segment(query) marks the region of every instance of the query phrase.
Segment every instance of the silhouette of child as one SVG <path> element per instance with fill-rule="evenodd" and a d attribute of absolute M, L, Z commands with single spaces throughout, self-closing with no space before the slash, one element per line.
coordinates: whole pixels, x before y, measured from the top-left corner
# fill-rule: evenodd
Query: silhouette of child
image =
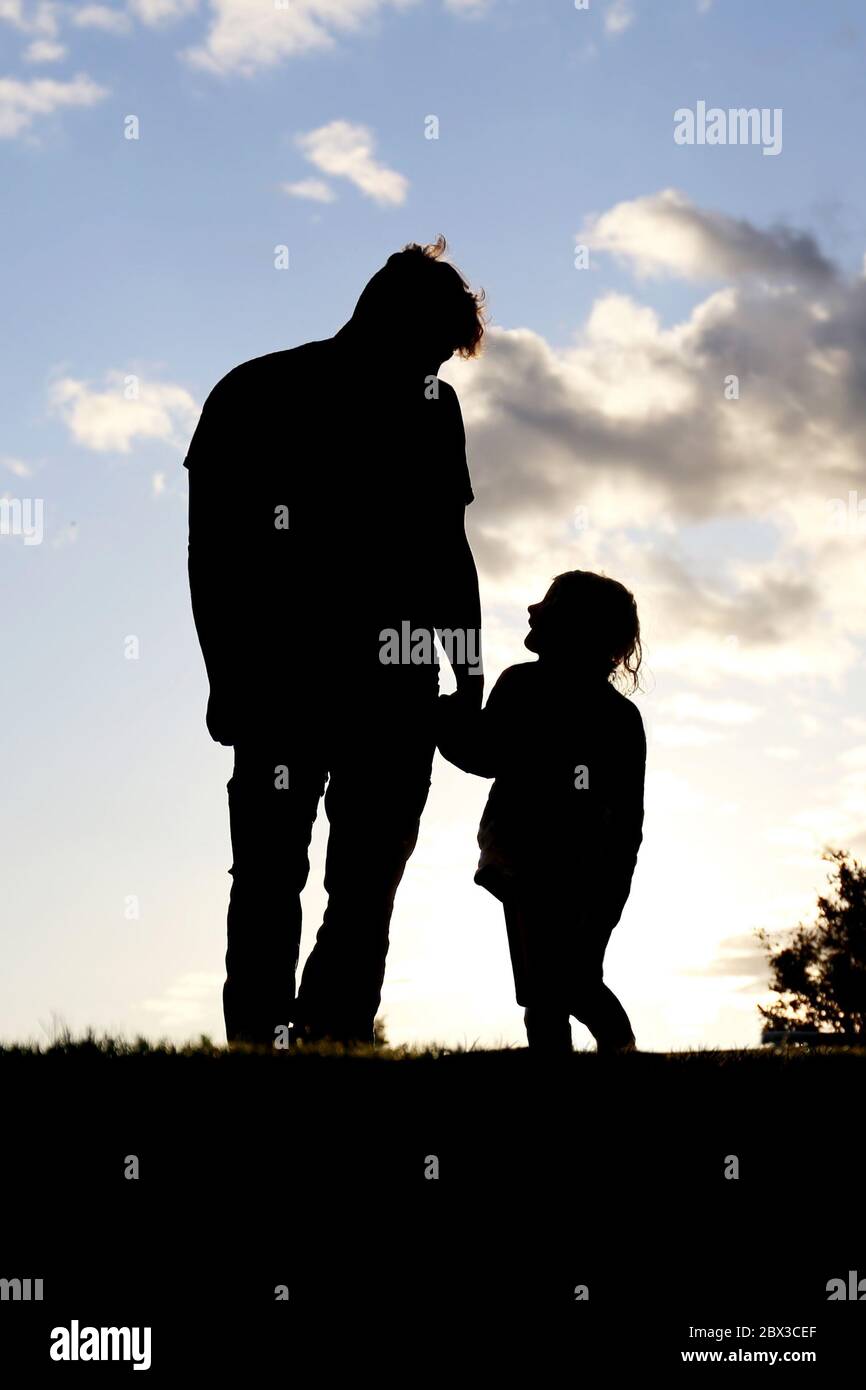
<path fill-rule="evenodd" d="M 635 1041 L 628 1015 L 602 978 L 605 948 L 627 900 L 642 834 L 646 740 L 639 710 L 610 681 L 616 672 L 625 673 L 635 690 L 641 655 L 639 621 L 634 597 L 623 585 L 605 576 L 578 570 L 558 575 L 542 601 L 529 607 L 529 632 L 523 644 L 539 658 L 507 668 L 494 686 L 483 711 L 472 712 L 456 695 L 440 698 L 439 747 L 444 756 L 467 772 L 495 779 L 479 827 L 480 862 L 474 879 L 503 903 L 518 1004 L 523 1005 L 529 1047 L 551 1051 L 571 1051 L 571 1015 L 581 1021 L 596 1038 L 599 1053 L 634 1049 Z"/>

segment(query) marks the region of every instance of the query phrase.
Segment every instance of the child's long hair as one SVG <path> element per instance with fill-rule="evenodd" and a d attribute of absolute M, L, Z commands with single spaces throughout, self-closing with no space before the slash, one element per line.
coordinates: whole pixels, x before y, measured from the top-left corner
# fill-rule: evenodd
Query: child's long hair
<path fill-rule="evenodd" d="M 639 616 L 634 596 L 623 584 L 602 574 L 574 569 L 559 575 L 553 580 L 551 597 L 557 604 L 562 601 L 573 604 L 580 631 L 580 639 L 591 653 L 597 653 L 600 660 L 609 664 L 609 675 L 616 683 L 620 677 L 626 692 L 633 693 L 640 688 L 639 675 L 642 658 Z"/>

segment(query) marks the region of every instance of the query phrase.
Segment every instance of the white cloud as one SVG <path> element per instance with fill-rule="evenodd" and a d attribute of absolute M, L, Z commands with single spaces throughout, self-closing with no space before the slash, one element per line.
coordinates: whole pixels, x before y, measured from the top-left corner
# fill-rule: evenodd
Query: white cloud
<path fill-rule="evenodd" d="M 180 448 L 188 439 L 199 415 L 199 409 L 190 393 L 184 388 L 170 383 L 139 381 L 137 397 L 128 400 L 125 393 L 126 375 L 118 370 L 106 374 L 105 389 L 97 389 L 82 381 L 67 377 L 55 383 L 51 392 L 51 405 L 60 414 L 76 443 L 95 451 L 128 453 L 138 440 L 155 440 Z"/>
<path fill-rule="evenodd" d="M 720 740 L 722 736 L 718 731 L 687 724 L 656 724 L 653 729 L 653 741 L 662 746 L 672 748 L 684 748 L 705 747 Z"/>
<path fill-rule="evenodd" d="M 24 52 L 24 60 L 30 62 L 43 62 L 56 61 L 65 55 L 62 45 L 56 42 L 59 31 L 60 6 L 52 0 L 39 0 L 26 6 L 19 0 L 0 0 L 0 20 L 10 24 L 23 34 L 31 36 L 32 41 Z"/>
<path fill-rule="evenodd" d="M 866 771 L 866 744 L 855 746 L 846 750 L 839 755 L 839 761 L 854 771 Z"/>
<path fill-rule="evenodd" d="M 23 55 L 26 62 L 33 63 L 43 63 L 60 61 L 65 57 L 67 51 L 64 45 L 50 39 L 36 39 L 27 46 Z"/>
<path fill-rule="evenodd" d="M 608 6 L 605 12 L 604 25 L 606 32 L 614 36 L 622 33 L 631 26 L 635 18 L 633 6 L 629 0 L 609 0 Z"/>
<path fill-rule="evenodd" d="M 33 471 L 30 465 L 19 459 L 8 456 L 2 456 L 0 459 L 0 465 L 13 474 L 18 477 L 30 477 Z"/>
<path fill-rule="evenodd" d="M 648 816 L 657 816 L 660 821 L 672 815 L 690 814 L 706 804 L 706 795 L 688 779 L 668 769 L 656 767 L 648 770 L 646 776 L 646 792 L 645 797 Z"/>
<path fill-rule="evenodd" d="M 107 33 L 122 34 L 129 32 L 132 26 L 128 15 L 107 5 L 95 3 L 80 6 L 72 12 L 72 22 L 74 26 L 82 28 L 93 28 Z"/>
<path fill-rule="evenodd" d="M 663 702 L 661 706 L 662 710 L 671 714 L 678 720 L 686 719 L 702 721 L 729 726 L 738 726 L 751 722 L 763 712 L 759 707 L 735 699 L 713 700 L 697 694 L 683 692 Z"/>
<path fill-rule="evenodd" d="M 159 471 L 153 473 L 151 478 L 153 496 L 156 497 L 163 495 L 166 490 L 166 473 Z"/>
<path fill-rule="evenodd" d="M 408 189 L 408 180 L 402 175 L 378 162 L 374 157 L 375 138 L 370 128 L 340 120 L 335 120 L 317 129 L 296 137 L 296 143 L 307 159 L 323 172 L 332 176 L 346 178 L 368 197 L 383 205 L 401 205 L 405 200 Z"/>
<path fill-rule="evenodd" d="M 633 587 L 643 619 L 648 680 L 710 689 L 736 679 L 764 687 L 806 679 L 838 684 L 862 665 L 866 628 L 865 528 L 836 531 L 828 523 L 828 499 L 866 494 L 862 441 L 866 425 L 866 284 L 857 276 L 848 281 L 811 246 L 808 253 L 789 255 L 784 287 L 750 277 L 712 293 L 680 321 L 665 327 L 652 309 L 629 295 L 600 295 L 570 346 L 557 350 L 530 329 L 489 330 L 486 350 L 477 362 L 450 361 L 443 373 L 461 394 L 476 501 L 467 517 L 482 575 L 486 608 L 519 621 L 526 603 L 543 594 L 553 574 L 571 567 L 603 569 Z M 736 539 L 739 525 L 755 530 L 756 544 L 719 546 L 718 522 Z M 762 247 L 771 233 L 740 223 L 742 245 Z M 729 372 L 740 375 L 740 400 L 725 400 L 724 385 Z M 703 224 L 725 228 L 725 216 L 696 209 Z M 689 724 L 710 723 L 690 706 L 677 712 Z M 511 660 L 521 658 L 509 635 L 499 645 Z M 587 524 L 575 526 L 576 508 L 584 508 Z M 746 724 L 746 710 L 726 714 Z"/>
<path fill-rule="evenodd" d="M 823 775 L 817 779 L 805 779 L 802 784 L 803 796 L 797 801 L 798 808 L 785 823 L 766 829 L 768 842 L 818 856 L 827 847 L 839 847 L 851 851 L 861 859 L 866 851 L 866 788 L 863 775 L 864 760 L 857 757 L 857 750 L 852 750 L 854 757 L 841 759 L 851 770 L 836 779 L 829 775 L 829 766 L 825 765 Z"/>
<path fill-rule="evenodd" d="M 38 117 L 50 115 L 59 110 L 70 107 L 90 107 L 104 98 L 108 92 L 82 73 L 67 81 L 39 78 L 24 81 L 14 78 L 0 78 L 0 138 L 11 138 L 28 129 Z"/>
<path fill-rule="evenodd" d="M 810 235 L 783 228 L 760 230 L 747 221 L 718 212 L 701 209 L 676 189 L 668 188 L 658 193 L 620 203 L 601 215 L 588 218 L 576 241 L 613 254 L 632 264 L 639 275 L 647 276 L 668 274 L 690 279 L 737 278 L 754 275 L 775 279 L 810 279 L 818 285 L 831 277 L 833 271 Z"/>
<path fill-rule="evenodd" d="M 328 183 L 323 180 L 311 178 L 291 183 L 282 183 L 283 191 L 295 197 L 323 203 L 329 203 L 335 201 L 336 195 Z"/>
<path fill-rule="evenodd" d="M 223 976 L 208 972 L 187 972 L 166 987 L 161 996 L 142 1001 L 141 1007 L 157 1017 L 157 1026 L 167 1030 L 187 1028 L 193 1029 L 205 1019 L 222 984 Z"/>
<path fill-rule="evenodd" d="M 79 536 L 79 530 L 76 522 L 69 522 L 56 529 L 51 542 L 52 548 L 57 549 L 62 549 L 76 544 Z"/>
<path fill-rule="evenodd" d="M 50 37 L 56 36 L 59 28 L 58 12 L 60 7 L 51 0 L 38 0 L 38 3 L 25 5 L 22 0 L 0 0 L 0 19 L 11 24 L 22 32 Z"/>
<path fill-rule="evenodd" d="M 213 19 L 203 44 L 189 50 L 187 56 L 193 64 L 218 74 L 239 73 L 247 76 L 260 69 L 274 66 L 298 54 L 333 47 L 335 34 L 358 32 L 386 8 L 405 9 L 414 0 L 294 0 L 284 7 L 277 7 L 272 0 L 251 6 L 248 0 L 211 0 Z"/>
<path fill-rule="evenodd" d="M 718 943 L 717 951 L 711 960 L 700 966 L 687 968 L 683 973 L 689 976 L 703 975 L 748 978 L 765 977 L 767 972 L 766 950 L 753 933 L 744 933 L 738 936 L 727 938 Z"/>
<path fill-rule="evenodd" d="M 130 11 L 145 24 L 153 26 L 172 23 L 197 9 L 198 0 L 128 0 Z M 256 9 L 274 5 L 272 0 L 263 0 L 262 5 L 255 5 Z M 241 9 L 250 12 L 249 0 L 244 0 Z"/>
<path fill-rule="evenodd" d="M 460 15 L 473 16 L 482 14 L 492 6 L 494 0 L 444 0 L 445 8 Z"/>
<path fill-rule="evenodd" d="M 51 0 L 41 0 L 36 6 L 30 25 L 31 30 L 38 32 L 50 37 L 54 36 L 58 33 L 60 7 Z"/>

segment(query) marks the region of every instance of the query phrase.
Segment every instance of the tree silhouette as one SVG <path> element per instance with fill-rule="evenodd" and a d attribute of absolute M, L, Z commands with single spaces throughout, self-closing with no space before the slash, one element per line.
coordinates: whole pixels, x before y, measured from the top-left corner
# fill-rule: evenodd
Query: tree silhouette
<path fill-rule="evenodd" d="M 830 894 L 818 898 L 816 922 L 793 929 L 788 945 L 776 945 L 762 929 L 756 933 L 766 949 L 771 970 L 771 989 L 782 997 L 768 1008 L 757 1006 L 769 1026 L 785 1031 L 801 1028 L 812 1028 L 858 1042 L 866 1041 L 866 866 L 855 861 L 848 851 L 828 850 L 823 857 L 836 866 L 830 873 Z"/>

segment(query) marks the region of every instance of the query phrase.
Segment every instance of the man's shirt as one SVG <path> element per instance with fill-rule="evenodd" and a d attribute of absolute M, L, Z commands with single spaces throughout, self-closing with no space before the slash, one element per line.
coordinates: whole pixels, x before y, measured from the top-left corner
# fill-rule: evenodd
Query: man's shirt
<path fill-rule="evenodd" d="M 378 683 L 389 670 L 391 686 L 402 674 L 381 664 L 382 631 L 448 624 L 436 600 L 462 525 L 463 508 L 473 500 L 459 401 L 449 385 L 414 375 L 391 363 L 367 364 L 340 344 L 338 337 L 245 362 L 220 381 L 208 397 L 184 462 L 190 473 L 190 578 L 195 618 L 213 690 L 233 691 L 249 704 L 281 702 L 289 691 L 333 685 L 336 679 Z M 435 686 L 435 666 L 404 669 L 402 678 Z"/>

